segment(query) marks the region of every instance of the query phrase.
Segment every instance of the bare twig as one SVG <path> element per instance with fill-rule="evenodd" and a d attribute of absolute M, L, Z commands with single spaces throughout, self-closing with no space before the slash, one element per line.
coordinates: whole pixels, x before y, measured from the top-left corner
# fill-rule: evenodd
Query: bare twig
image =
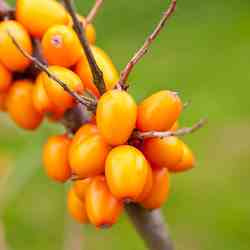
<path fill-rule="evenodd" d="M 3 20 L 7 18 L 7 19 L 13 17 L 14 17 L 14 8 L 10 7 L 9 4 L 5 3 L 7 2 L 3 0 L 0 0 L 0 20 Z"/>
<path fill-rule="evenodd" d="M 175 131 L 163 131 L 165 132 L 151 131 L 145 132 L 135 131 L 132 136 L 133 139 L 137 139 L 142 140 L 152 138 L 164 138 L 174 136 L 183 136 L 194 132 L 203 127 L 207 122 L 207 118 L 203 118 L 205 119 L 202 119 L 196 123 L 191 127 L 182 128 Z"/>
<path fill-rule="evenodd" d="M 147 246 L 151 250 L 173 250 L 173 246 L 169 236 L 169 233 L 164 222 L 161 212 L 158 208 L 158 210 L 148 211 L 138 205 L 132 203 L 126 205 L 126 210 L 129 216 L 137 231 L 141 236 Z"/>
<path fill-rule="evenodd" d="M 103 0 L 96 0 L 95 3 L 89 13 L 87 17 L 86 18 L 86 23 L 92 23 L 97 14 L 103 3 Z"/>
<path fill-rule="evenodd" d="M 50 72 L 46 64 L 44 64 L 41 62 L 35 57 L 34 57 L 31 55 L 20 46 L 16 39 L 12 36 L 12 35 L 8 30 L 8 34 L 12 40 L 12 41 L 14 44 L 24 56 L 34 63 L 39 69 L 47 74 L 49 78 L 50 78 L 56 82 L 77 101 L 91 110 L 95 110 L 96 106 L 96 102 L 93 100 L 87 97 L 79 95 L 78 93 L 70 89 L 65 82 L 64 82 L 58 78 L 53 74 Z"/>
<path fill-rule="evenodd" d="M 174 12 L 176 8 L 176 4 L 177 0 L 171 0 L 170 6 L 168 8 L 164 13 L 160 21 L 154 30 L 151 34 L 146 40 L 141 48 L 137 51 L 121 73 L 119 82 L 118 83 L 118 89 L 120 85 L 122 89 L 126 89 L 127 88 L 126 83 L 128 79 L 128 77 L 131 72 L 133 68 L 147 52 L 150 46 L 154 41 L 157 37 L 163 28 L 169 18 Z"/>
<path fill-rule="evenodd" d="M 101 94 L 102 94 L 106 91 L 105 84 L 102 71 L 100 69 L 96 62 L 92 52 L 88 41 L 86 38 L 85 32 L 81 23 L 78 18 L 75 10 L 73 6 L 73 0 L 63 0 L 65 6 L 72 18 L 74 26 L 74 28 L 77 34 L 83 48 L 89 64 L 93 77 L 93 81 L 100 93 Z"/>

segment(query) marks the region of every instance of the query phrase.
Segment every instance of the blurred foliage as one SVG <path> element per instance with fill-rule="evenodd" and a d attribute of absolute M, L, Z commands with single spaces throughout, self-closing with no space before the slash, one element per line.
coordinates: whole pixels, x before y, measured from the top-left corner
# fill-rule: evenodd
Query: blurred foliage
<path fill-rule="evenodd" d="M 250 102 L 249 98 L 250 82 L 249 59 L 250 49 L 249 14 L 250 2 L 246 0 L 219 0 L 202 1 L 192 0 L 186 1 L 180 0 L 176 13 L 143 61 L 137 66 L 130 79 L 132 86 L 131 91 L 138 101 L 155 91 L 166 88 L 178 91 L 184 100 L 192 100 L 192 104 L 183 114 L 181 121 L 182 125 L 187 125 L 204 116 L 210 117 L 208 126 L 195 134 L 186 137 L 185 139 L 197 154 L 198 162 L 197 167 L 189 173 L 172 176 L 172 192 L 169 200 L 163 210 L 168 222 L 172 237 L 176 244 L 178 250 L 236 250 L 248 250 L 250 245 L 250 215 L 249 183 L 250 139 Z M 7 239 L 12 250 L 59 250 L 64 246 L 65 230 L 64 223 L 68 220 L 65 214 L 65 187 L 52 183 L 44 174 L 40 158 L 42 146 L 48 135 L 62 132 L 61 126 L 46 123 L 35 133 L 21 131 L 4 115 L 0 116 L 0 154 L 9 156 L 12 160 L 12 174 L 1 193 L 0 207 L 6 228 Z M 95 23 L 98 34 L 97 43 L 110 54 L 118 68 L 122 69 L 134 52 L 141 44 L 159 18 L 160 13 L 166 8 L 167 4 L 160 0 L 145 1 L 139 0 L 133 2 L 109 0 L 105 4 Z M 110 230 L 97 230 L 88 226 L 82 227 L 83 241 L 83 249 L 93 250 L 102 249 L 132 249 L 141 250 L 145 247 L 124 215 L 118 224 Z M 86 14 L 93 1 L 78 0 L 77 5 L 81 12 Z"/>

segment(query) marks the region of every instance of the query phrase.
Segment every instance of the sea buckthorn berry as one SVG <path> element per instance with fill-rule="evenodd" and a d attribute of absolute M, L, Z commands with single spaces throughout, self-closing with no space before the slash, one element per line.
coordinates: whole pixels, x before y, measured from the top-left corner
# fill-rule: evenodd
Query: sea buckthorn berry
<path fill-rule="evenodd" d="M 103 95 L 100 99 L 97 107 L 96 116 L 97 126 L 101 134 L 108 143 L 112 145 L 120 145 L 126 143 L 129 138 L 135 127 L 137 111 L 137 106 L 135 102 L 131 96 L 125 91 L 115 90 L 110 90 Z"/>
<path fill-rule="evenodd" d="M 65 110 L 72 107 L 73 106 L 75 102 L 73 97 L 68 93 L 56 82 L 50 78 L 48 77 L 46 73 L 42 73 L 43 75 L 43 81 L 44 87 L 47 93 L 49 98 L 53 103 L 58 110 Z M 49 71 L 53 74 L 59 79 L 63 81 L 70 89 L 78 93 L 83 93 L 84 88 L 82 83 L 80 79 L 75 73 L 68 69 L 63 67 L 57 66 L 49 66 Z"/>
<path fill-rule="evenodd" d="M 7 107 L 6 106 L 6 100 L 8 93 L 0 93 L 0 111 L 6 111 Z"/>
<path fill-rule="evenodd" d="M 45 58 L 50 65 L 56 65 L 65 67 L 69 67 L 75 64 L 80 58 L 83 52 L 80 42 L 75 32 L 71 27 L 63 25 L 55 25 L 48 30 L 43 37 L 41 45 L 42 45 L 43 54 Z"/>
<path fill-rule="evenodd" d="M 12 75 L 6 67 L 1 64 L 0 65 L 0 92 L 7 92 L 11 85 L 12 79 Z"/>
<path fill-rule="evenodd" d="M 100 69 L 103 73 L 104 80 L 106 87 L 107 90 L 111 90 L 119 80 L 119 74 L 117 70 L 108 55 L 101 49 L 97 47 L 91 45 L 91 49 L 95 59 Z M 88 89 L 94 94 L 98 97 L 100 96 L 99 92 L 93 82 L 93 78 L 92 75 L 87 59 L 85 55 L 83 55 L 79 61 L 76 66 L 76 71 L 78 75 L 79 75 L 85 86 Z"/>
<path fill-rule="evenodd" d="M 16 0 L 16 17 L 17 21 L 21 23 L 28 31 L 31 35 L 37 37 L 41 38 L 44 33 L 52 26 L 58 24 L 63 24 L 67 25 L 70 21 L 70 16 L 61 4 L 54 0 Z"/>
<path fill-rule="evenodd" d="M 13 82 L 13 84 L 10 89 L 6 100 L 6 104 L 7 110 L 9 113 L 12 119 L 21 127 L 25 129 L 33 130 L 37 128 L 40 124 L 42 120 L 43 116 L 36 110 L 33 104 L 32 98 L 33 84 L 34 83 L 29 80 L 18 80 L 20 81 Z"/>
<path fill-rule="evenodd" d="M 96 40 L 96 32 L 94 27 L 93 24 L 89 23 L 86 26 L 86 22 L 84 17 L 80 15 L 77 15 L 77 16 L 79 20 L 82 24 L 83 27 L 85 31 L 86 37 L 88 39 L 89 43 L 94 44 L 95 44 Z M 72 27 L 73 27 L 73 22 L 71 17 L 69 26 Z"/>
<path fill-rule="evenodd" d="M 145 140 L 142 149 L 143 152 L 148 161 L 152 164 L 153 167 L 160 168 L 167 167 L 165 168 L 170 168 L 177 165 L 181 160 L 183 155 L 183 149 L 182 142 L 176 137 L 168 137 L 163 139 L 159 138 L 154 138 Z"/>
<path fill-rule="evenodd" d="M 64 182 L 68 180 L 71 176 L 71 170 L 69 164 L 67 155 L 68 155 L 69 148 L 71 141 L 72 140 L 66 136 L 68 135 L 61 135 L 57 136 L 54 136 L 50 137 L 44 147 L 43 152 L 43 158 L 44 166 L 48 176 L 52 179 L 59 182 Z"/>
<path fill-rule="evenodd" d="M 182 110 L 182 104 L 177 94 L 173 92 L 169 91 L 160 91 L 145 99 L 138 107 L 137 128 L 142 131 L 149 131 L 153 130 L 160 131 L 165 131 L 170 129 L 174 124 L 178 118 Z"/>
<path fill-rule="evenodd" d="M 104 140 L 98 132 L 97 130 L 93 133 L 89 132 L 85 133 L 81 133 L 81 136 L 77 135 L 78 143 L 74 141 L 70 148 L 69 157 L 70 165 L 73 171 L 77 176 L 82 178 L 91 177 L 100 174 L 104 173 L 105 169 L 105 161 L 108 154 L 111 148 Z M 86 131 L 91 125 L 87 125 Z M 92 125 L 94 127 L 90 130 L 94 130 L 95 125 Z"/>
<path fill-rule="evenodd" d="M 91 223 L 98 227 L 107 227 L 111 226 L 117 222 L 118 218 L 122 211 L 123 207 L 123 203 L 113 196 L 110 191 L 108 187 L 104 176 L 97 176 L 91 180 L 91 182 L 86 193 L 86 206 L 87 214 Z"/>
<path fill-rule="evenodd" d="M 146 181 L 147 180 L 149 164 L 141 152 L 137 149 L 131 146 L 123 145 L 115 148 L 110 152 L 107 158 L 105 166 L 105 173 L 107 180 L 108 185 L 111 191 L 114 196 L 120 199 L 127 200 L 135 200 L 143 192 Z"/>
<path fill-rule="evenodd" d="M 5 67 L 12 71 L 22 71 L 26 69 L 30 64 L 30 60 L 23 56 L 11 39 L 11 38 L 8 33 L 9 32 L 15 38 L 18 43 L 24 50 L 30 54 L 32 54 L 32 45 L 31 40 L 27 32 L 22 25 L 15 21 L 4 21 L 0 23 L 0 53 L 1 55 L 0 60 Z"/>
<path fill-rule="evenodd" d="M 181 161 L 176 165 L 168 168 L 170 172 L 183 172 L 188 170 L 194 167 L 195 163 L 195 158 L 190 148 L 184 143 L 183 144 L 183 155 Z"/>
<path fill-rule="evenodd" d="M 86 210 L 85 202 L 84 202 L 80 199 L 79 199 L 74 190 L 72 186 L 70 190 L 68 193 L 67 201 L 67 205 L 69 213 L 73 219 L 82 224 L 85 224 L 89 222 Z"/>
<path fill-rule="evenodd" d="M 178 130 L 179 128 L 179 123 L 177 120 L 171 128 L 171 129 L 169 130 L 174 132 Z"/>
<path fill-rule="evenodd" d="M 152 188 L 146 199 L 141 202 L 142 206 L 148 209 L 156 209 L 161 207 L 168 197 L 169 193 L 169 177 L 168 170 L 165 168 L 161 169 L 157 169 L 153 170 L 153 183 Z"/>
<path fill-rule="evenodd" d="M 153 182 L 152 170 L 150 165 L 148 165 L 148 172 L 145 185 L 144 186 L 142 193 L 136 198 L 136 202 L 140 202 L 147 198 L 147 197 L 150 193 L 152 188 Z"/>
<path fill-rule="evenodd" d="M 89 185 L 91 181 L 91 178 L 86 178 L 82 180 L 79 180 L 75 181 L 73 187 L 75 192 L 79 199 L 82 199 L 80 200 L 85 201 L 86 193 L 88 189 Z"/>

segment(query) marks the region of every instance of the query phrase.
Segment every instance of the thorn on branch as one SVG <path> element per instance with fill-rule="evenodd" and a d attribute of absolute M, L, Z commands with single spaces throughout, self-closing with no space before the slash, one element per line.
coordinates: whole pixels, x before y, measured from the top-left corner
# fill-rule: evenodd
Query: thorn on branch
<path fill-rule="evenodd" d="M 206 124 L 208 120 L 207 118 L 204 118 L 202 119 L 196 123 L 191 127 L 182 128 L 175 131 L 167 131 L 163 132 L 155 131 L 151 131 L 145 132 L 135 131 L 132 136 L 133 139 L 143 140 L 153 138 L 164 138 L 174 136 L 182 136 L 193 133 L 200 129 L 201 128 Z"/>
<path fill-rule="evenodd" d="M 53 74 L 49 71 L 48 66 L 45 64 L 44 64 L 35 57 L 34 57 L 31 55 L 21 46 L 10 32 L 11 31 L 7 31 L 9 36 L 14 44 L 17 48 L 22 54 L 24 56 L 30 60 L 38 69 L 46 73 L 48 76 L 50 78 L 56 82 L 78 102 L 85 106 L 90 110 L 92 111 L 95 110 L 96 106 L 97 105 L 95 101 L 91 99 L 80 95 L 74 91 L 69 88 L 67 84 L 58 78 Z"/>
<path fill-rule="evenodd" d="M 86 18 L 86 23 L 89 24 L 87 23 L 92 23 L 97 14 L 103 3 L 103 0 L 96 0 L 95 3 L 89 13 L 87 17 Z"/>
<path fill-rule="evenodd" d="M 90 46 L 85 34 L 85 31 L 82 25 L 77 16 L 77 14 L 73 6 L 73 0 L 63 0 L 65 7 L 68 11 L 72 18 L 74 26 L 74 28 L 77 34 L 83 48 L 89 64 L 93 77 L 93 81 L 100 93 L 101 94 L 105 93 L 106 89 L 102 71 L 100 69 L 96 62 L 92 52 L 90 48 Z"/>
<path fill-rule="evenodd" d="M 170 6 L 168 8 L 164 13 L 160 21 L 151 34 L 145 41 L 143 45 L 134 55 L 121 73 L 120 78 L 118 85 L 120 85 L 122 89 L 127 88 L 127 83 L 128 78 L 134 67 L 142 58 L 147 52 L 150 46 L 154 41 L 160 33 L 167 21 L 172 15 L 175 12 L 177 0 L 171 0 Z"/>

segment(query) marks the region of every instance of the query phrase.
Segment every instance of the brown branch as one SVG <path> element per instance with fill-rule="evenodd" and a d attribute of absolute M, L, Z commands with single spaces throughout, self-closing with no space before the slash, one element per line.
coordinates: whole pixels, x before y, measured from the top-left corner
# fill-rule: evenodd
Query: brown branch
<path fill-rule="evenodd" d="M 203 118 L 205 119 L 202 119 L 196 123 L 191 127 L 182 128 L 175 131 L 166 131 L 162 132 L 156 131 L 151 131 L 145 132 L 135 131 L 132 136 L 133 139 L 137 139 L 141 140 L 153 138 L 164 138 L 174 136 L 182 136 L 193 133 L 194 132 L 203 127 L 207 122 L 207 118 Z"/>
<path fill-rule="evenodd" d="M 15 12 L 14 8 L 13 8 L 7 3 L 5 2 L 7 1 L 1 0 L 0 1 L 0 20 L 2 20 L 12 18 L 16 15 L 15 14 L 14 12 Z"/>
<path fill-rule="evenodd" d="M 154 41 L 160 33 L 169 18 L 174 12 L 176 8 L 176 4 L 177 0 L 171 0 L 170 6 L 168 8 L 164 13 L 160 21 L 154 30 L 151 34 L 146 40 L 141 48 L 137 51 L 129 62 L 121 73 L 119 82 L 118 83 L 118 89 L 120 85 L 120 88 L 127 89 L 126 83 L 128 79 L 129 75 L 132 71 L 135 65 L 141 60 L 143 56 L 147 53 L 150 46 Z"/>
<path fill-rule="evenodd" d="M 173 250 L 173 246 L 171 241 L 160 210 L 148 211 L 138 205 L 132 203 L 127 205 L 126 206 L 126 210 L 129 216 L 137 231 L 140 235 L 144 241 L 147 247 L 151 250 Z"/>
<path fill-rule="evenodd" d="M 39 61 L 36 57 L 34 57 L 31 55 L 20 46 L 16 39 L 12 36 L 12 35 L 8 30 L 8 35 L 9 35 L 11 39 L 14 44 L 22 54 L 24 56 L 34 63 L 39 69 L 47 74 L 49 78 L 50 78 L 56 82 L 78 102 L 85 106 L 90 110 L 95 110 L 97 105 L 95 101 L 87 97 L 79 95 L 79 94 L 69 88 L 66 83 L 61 80 L 49 71 L 48 66 Z"/>
<path fill-rule="evenodd" d="M 77 34 L 83 48 L 89 64 L 93 77 L 93 81 L 100 93 L 101 94 L 102 94 L 106 91 L 105 84 L 102 71 L 100 69 L 96 62 L 92 52 L 88 41 L 85 34 L 85 31 L 82 24 L 81 23 L 78 18 L 75 10 L 73 6 L 73 0 L 63 0 L 65 6 L 72 18 L 74 26 L 74 28 Z"/>
<path fill-rule="evenodd" d="M 92 23 L 97 14 L 103 3 L 103 0 L 96 0 L 94 5 L 90 11 L 87 17 L 86 18 L 86 23 Z"/>

